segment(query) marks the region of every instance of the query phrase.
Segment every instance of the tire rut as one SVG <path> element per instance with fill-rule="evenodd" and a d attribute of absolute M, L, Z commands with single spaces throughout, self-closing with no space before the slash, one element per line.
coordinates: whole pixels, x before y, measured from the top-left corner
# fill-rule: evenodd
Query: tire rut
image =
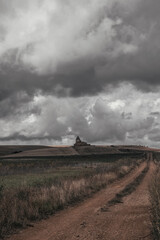
<path fill-rule="evenodd" d="M 136 190 L 137 186 L 139 186 L 140 185 L 142 181 L 149 169 L 149 164 L 147 164 L 147 165 L 144 169 L 132 182 L 125 186 L 123 190 L 122 190 L 118 193 L 116 194 L 114 198 L 109 201 L 107 205 L 109 206 L 107 207 L 114 205 L 118 203 L 122 203 L 123 202 L 123 198 L 128 195 L 129 195 Z"/>

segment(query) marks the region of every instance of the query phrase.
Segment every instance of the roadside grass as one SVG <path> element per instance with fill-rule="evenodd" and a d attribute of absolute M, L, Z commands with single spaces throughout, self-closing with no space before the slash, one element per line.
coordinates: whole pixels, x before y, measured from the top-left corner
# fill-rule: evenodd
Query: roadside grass
<path fill-rule="evenodd" d="M 71 163 L 68 168 L 63 166 L 56 169 L 52 168 L 49 170 L 44 168 L 42 174 L 31 173 L 30 171 L 24 175 L 15 175 L 10 173 L 4 177 L 1 178 L 0 187 L 0 238 L 10 233 L 17 228 L 27 226 L 32 221 L 39 220 L 46 217 L 67 206 L 82 200 L 87 197 L 105 187 L 109 184 L 117 179 L 122 177 L 129 173 L 134 168 L 142 162 L 142 160 L 121 159 L 109 164 L 104 162 L 84 163 L 79 163 L 78 168 L 74 163 L 71 168 Z"/>
<path fill-rule="evenodd" d="M 92 161 L 85 160 L 81 161 L 76 161 L 72 160 L 68 162 L 60 161 L 56 162 L 52 161 L 35 160 L 27 162 L 23 161 L 19 162 L 14 161 L 10 161 L 0 162 L 0 182 L 5 188 L 12 187 L 36 186 L 50 185 L 51 184 L 62 179 L 69 179 L 67 178 L 77 179 L 104 172 L 112 172 L 117 170 L 118 166 L 121 167 L 121 173 L 127 169 L 128 165 L 132 165 L 136 160 L 135 159 L 122 158 L 114 162 L 104 162 L 98 161 L 99 159 Z M 122 168 L 123 165 L 123 170 Z"/>
<path fill-rule="evenodd" d="M 73 169 L 68 168 L 70 169 L 63 169 L 53 170 L 49 172 L 37 173 L 38 174 L 33 173 L 29 173 L 24 175 L 22 174 L 12 175 L 0 176 L 0 182 L 4 184 L 2 185 L 6 187 L 4 188 L 9 188 L 13 187 L 13 188 L 29 186 L 43 186 L 47 185 L 48 186 L 52 184 L 56 181 L 60 181 L 63 177 L 63 179 L 74 178 L 79 178 L 85 175 L 85 174 L 89 174 L 91 171 L 91 169 L 84 169 L 82 168 L 76 169 L 71 168 Z"/>
<path fill-rule="evenodd" d="M 126 159 L 130 159 L 131 162 L 136 160 L 137 159 L 141 158 L 141 156 L 137 156 L 132 154 L 131 156 L 121 155 L 112 154 L 108 155 L 103 155 L 95 156 L 97 155 L 89 156 L 70 156 L 44 157 L 25 158 L 25 157 L 20 158 L 8 159 L 0 158 L 0 176 L 11 175 L 34 173 L 36 174 L 46 172 L 48 172 L 54 169 L 65 167 L 85 167 L 92 166 L 96 165 L 96 168 L 98 165 L 107 164 L 111 164 L 120 160 L 121 159 L 125 160 Z"/>
<path fill-rule="evenodd" d="M 149 185 L 150 201 L 151 207 L 150 211 L 150 215 L 152 226 L 152 235 L 154 240 L 159 240 L 160 238 L 160 165 L 157 165 L 157 168 L 155 172 L 154 176 L 152 176 L 152 180 L 150 184 Z"/>

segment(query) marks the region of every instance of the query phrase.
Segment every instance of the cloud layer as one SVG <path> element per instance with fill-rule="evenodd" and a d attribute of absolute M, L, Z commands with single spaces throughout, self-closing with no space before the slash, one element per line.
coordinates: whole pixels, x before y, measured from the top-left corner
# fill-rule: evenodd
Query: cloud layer
<path fill-rule="evenodd" d="M 0 0 L 0 114 L 1 142 L 49 143 L 72 142 L 73 137 L 78 134 L 82 136 L 89 142 L 124 143 L 134 143 L 134 142 L 157 145 L 160 140 L 159 125 L 159 88 L 160 70 L 159 66 L 160 58 L 160 23 L 159 18 L 160 0 L 154 0 L 111 0 L 80 0 L 26 0 Z"/>
<path fill-rule="evenodd" d="M 14 0 L 11 2 L 8 0 L 0 0 L 0 54 L 1 72 L 0 72 L 2 91 L 6 91 L 4 82 L 7 81 L 12 91 L 14 91 L 14 83 L 19 88 L 28 92 L 35 92 L 39 89 L 42 91 L 50 91 L 54 94 L 61 95 L 69 94 L 75 96 L 95 94 L 103 90 L 107 84 L 116 84 L 121 81 L 132 81 L 136 86 L 146 90 L 152 89 L 155 85 L 159 84 L 160 70 L 159 72 L 160 51 L 159 47 L 160 35 L 159 30 L 160 26 L 158 9 L 160 8 L 160 4 L 159 0 L 135 0 L 134 2 L 130 0 L 113 1 L 105 0 L 100 1 L 94 0 L 84 1 L 66 0 L 45 0 L 26 1 Z M 54 88 L 58 88 L 57 92 Z"/>
<path fill-rule="evenodd" d="M 86 140 L 91 143 L 124 144 L 137 144 L 158 146 L 160 139 L 160 131 L 159 127 L 160 123 L 160 99 L 158 93 L 142 93 L 138 91 L 130 84 L 121 84 L 119 87 L 115 88 L 113 93 L 101 94 L 95 97 L 63 98 L 60 99 L 52 96 L 45 96 L 38 95 L 30 102 L 20 104 L 15 111 L 14 110 L 10 116 L 3 115 L 3 119 L 1 116 L 0 127 L 1 134 L 0 143 L 17 143 L 21 142 L 25 143 L 58 144 L 73 144 L 76 135 L 80 135 Z M 12 112 L 12 105 L 10 110 Z M 127 94 L 127 99 L 125 94 Z"/>

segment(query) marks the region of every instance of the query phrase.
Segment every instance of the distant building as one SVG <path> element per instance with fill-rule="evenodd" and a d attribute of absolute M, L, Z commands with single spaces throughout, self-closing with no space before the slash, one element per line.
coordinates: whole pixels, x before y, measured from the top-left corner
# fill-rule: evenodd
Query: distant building
<path fill-rule="evenodd" d="M 75 141 L 74 147 L 85 146 L 89 146 L 91 145 L 87 143 L 82 141 L 81 140 L 79 136 L 76 137 L 76 143 Z"/>

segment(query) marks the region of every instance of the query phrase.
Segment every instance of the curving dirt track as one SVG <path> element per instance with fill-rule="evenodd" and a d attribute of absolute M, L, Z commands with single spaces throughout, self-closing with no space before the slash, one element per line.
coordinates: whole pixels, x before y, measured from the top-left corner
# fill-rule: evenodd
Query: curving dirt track
<path fill-rule="evenodd" d="M 149 205 L 147 185 L 156 166 L 151 161 L 148 173 L 134 192 L 123 199 L 124 202 L 111 207 L 106 211 L 104 207 L 107 203 L 110 200 L 128 184 L 134 180 L 146 166 L 146 163 L 142 163 L 139 168 L 123 178 L 110 185 L 105 189 L 99 192 L 92 197 L 86 200 L 80 204 L 69 208 L 58 213 L 46 220 L 34 224 L 34 227 L 23 230 L 21 232 L 10 237 L 9 240 L 73 240 L 77 239 L 84 240 L 94 240 L 98 239 L 115 240 L 126 240 L 151 239 L 150 231 L 149 212 Z"/>

